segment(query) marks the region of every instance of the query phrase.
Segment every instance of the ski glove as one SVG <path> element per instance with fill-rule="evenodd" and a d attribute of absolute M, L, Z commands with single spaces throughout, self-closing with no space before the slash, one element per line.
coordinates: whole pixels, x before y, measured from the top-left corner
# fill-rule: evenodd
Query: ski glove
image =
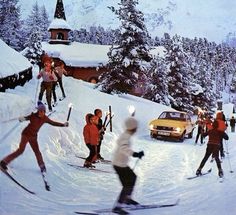
<path fill-rule="evenodd" d="M 142 151 L 138 152 L 134 152 L 132 156 L 134 157 L 138 157 L 140 159 L 144 156 L 144 152 Z"/>
<path fill-rule="evenodd" d="M 69 122 L 65 122 L 64 125 L 64 127 L 68 127 L 69 126 Z"/>
<path fill-rule="evenodd" d="M 26 120 L 25 117 L 22 116 L 18 118 L 19 122 L 22 122 Z"/>

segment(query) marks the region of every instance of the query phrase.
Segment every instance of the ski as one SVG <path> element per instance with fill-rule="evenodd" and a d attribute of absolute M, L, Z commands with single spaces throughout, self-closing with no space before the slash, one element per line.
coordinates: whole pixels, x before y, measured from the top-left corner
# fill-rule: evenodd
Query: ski
<path fill-rule="evenodd" d="M 31 194 L 35 194 L 36 193 L 28 189 L 16 180 L 8 171 L 4 169 L 0 166 L 0 170 L 9 178 L 20 187 L 24 190 Z"/>
<path fill-rule="evenodd" d="M 207 172 L 205 172 L 200 175 L 190 176 L 192 177 L 187 177 L 188 180 L 194 179 L 208 174 L 211 173 L 211 169 L 212 171 L 211 167 Z"/>
<path fill-rule="evenodd" d="M 113 173 L 110 171 L 108 171 L 100 169 L 92 168 L 88 168 L 83 166 L 71 164 L 68 163 L 68 165 L 77 168 L 75 169 L 80 169 L 89 170 L 97 172 L 109 173 Z"/>
<path fill-rule="evenodd" d="M 41 172 L 42 177 L 45 187 L 45 188 L 47 191 L 51 191 L 50 188 L 50 186 L 46 178 L 46 173 L 45 172 Z"/>
<path fill-rule="evenodd" d="M 106 164 L 110 164 L 113 162 L 110 160 L 104 160 L 106 159 L 102 160 L 100 159 L 95 162 L 97 163 L 102 163 Z M 80 156 L 76 155 L 76 157 L 84 160 L 87 158 Z"/>
<path fill-rule="evenodd" d="M 99 213 L 93 212 L 87 212 L 79 211 L 74 212 L 77 214 L 90 215 L 99 215 Z"/>
<path fill-rule="evenodd" d="M 180 199 L 177 199 L 174 203 L 164 204 L 159 203 L 149 204 L 143 204 L 135 206 L 130 206 L 122 207 L 122 209 L 130 211 L 142 210 L 149 209 L 153 209 L 169 207 L 173 207 L 179 204 Z M 104 213 L 112 213 L 112 209 L 110 208 L 106 208 L 108 209 L 102 209 L 94 210 L 90 212 L 82 211 L 78 211 L 74 212 L 77 214 L 92 215 L 98 215 Z"/>

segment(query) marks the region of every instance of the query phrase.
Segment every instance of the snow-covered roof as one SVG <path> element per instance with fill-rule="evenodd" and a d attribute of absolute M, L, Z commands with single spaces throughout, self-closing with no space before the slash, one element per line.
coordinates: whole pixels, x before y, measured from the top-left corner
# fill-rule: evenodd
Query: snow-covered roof
<path fill-rule="evenodd" d="M 72 29 L 69 25 L 66 20 L 62 19 L 54 18 L 50 25 L 49 24 L 48 30 L 55 29 L 63 29 L 72 30 Z"/>
<path fill-rule="evenodd" d="M 78 67 L 95 67 L 103 65 L 106 65 L 109 59 L 108 58 L 107 54 L 111 46 L 109 45 L 105 45 L 89 44 L 74 42 L 69 45 L 59 44 L 51 44 L 43 42 L 42 45 L 43 50 L 45 50 L 48 55 L 55 58 L 59 58 L 64 61 L 67 66 Z M 155 47 L 152 51 L 151 49 L 151 54 L 155 55 L 159 54 L 160 58 L 164 56 L 164 47 Z"/>
<path fill-rule="evenodd" d="M 44 51 L 45 50 L 48 55 L 52 57 L 59 58 L 64 61 L 67 66 L 80 67 L 96 67 L 100 65 L 104 65 L 108 62 L 108 58 L 107 54 L 109 50 L 110 46 L 106 45 L 101 45 L 89 44 L 74 42 L 69 45 L 58 44 L 54 44 L 42 43 L 42 47 Z"/>
<path fill-rule="evenodd" d="M 31 67 L 32 66 L 28 60 L 27 58 L 26 58 L 20 53 L 16 51 L 10 47 L 4 42 L 0 39 L 0 51 L 1 49 L 0 56 L 0 78 L 3 78 L 14 74 L 18 74 L 18 73 L 23 71 Z"/>

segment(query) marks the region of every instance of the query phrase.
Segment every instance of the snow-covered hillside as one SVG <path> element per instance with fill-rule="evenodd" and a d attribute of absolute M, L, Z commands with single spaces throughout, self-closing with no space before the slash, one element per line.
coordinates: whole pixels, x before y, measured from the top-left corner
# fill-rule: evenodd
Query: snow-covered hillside
<path fill-rule="evenodd" d="M 168 1 L 162 0 L 139 0 L 139 7 L 147 19 L 147 23 L 146 24 L 151 34 L 155 36 L 162 36 L 164 31 L 170 33 L 171 35 L 178 34 L 182 36 L 192 38 L 197 37 L 206 38 L 210 41 L 221 42 L 229 32 L 234 32 L 236 20 L 235 14 L 236 2 L 234 1 L 228 1 L 216 0 L 212 1 L 208 0 L 191 1 L 175 0 Z M 100 25 L 106 28 L 109 27 L 116 28 L 121 24 L 117 18 L 108 8 L 108 6 L 113 6 L 117 8 L 120 0 L 65 0 L 63 1 L 68 22 L 74 29 L 94 25 Z M 158 10 L 166 10 L 167 8 L 170 13 L 165 17 L 166 21 L 171 21 L 171 25 L 157 26 L 156 14 L 159 14 Z M 35 0 L 20 0 L 21 9 L 24 17 L 27 17 L 32 9 L 32 6 L 35 2 Z M 51 18 L 53 17 L 56 3 L 56 0 L 42 0 L 37 2 L 40 5 L 45 5 Z"/>
<path fill-rule="evenodd" d="M 130 214 L 171 215 L 220 215 L 224 214 L 231 215 L 236 214 L 235 197 L 235 173 L 230 173 L 231 168 L 235 171 L 236 161 L 236 147 L 234 143 L 236 139 L 236 134 L 228 131 L 230 138 L 225 147 L 229 152 L 222 165 L 225 175 L 225 181 L 220 184 L 218 180 L 216 164 L 208 162 L 203 170 L 213 167 L 212 173 L 204 177 L 188 181 L 186 177 L 194 175 L 197 168 L 204 154 L 206 146 L 194 145 L 195 133 L 193 139 L 186 139 L 183 143 L 162 141 L 151 139 L 149 135 L 148 122 L 159 115 L 159 113 L 170 108 L 133 96 L 121 96 L 104 94 L 93 88 L 91 84 L 64 76 L 64 85 L 67 97 L 56 106 L 56 112 L 52 114 L 51 118 L 58 121 L 66 121 L 69 103 L 73 103 L 69 128 L 63 128 L 44 125 L 40 130 L 38 140 L 47 168 L 48 179 L 51 186 L 51 192 L 46 191 L 33 153 L 28 144 L 25 153 L 12 162 L 9 166 L 11 173 L 21 182 L 36 193 L 36 195 L 28 194 L 7 178 L 4 174 L 0 173 L 0 215 L 7 215 L 70 215 L 74 214 L 74 211 L 87 211 L 95 209 L 112 207 L 121 188 L 117 176 L 109 164 L 96 164 L 97 168 L 109 171 L 112 173 L 105 173 L 73 168 L 68 163 L 82 165 L 84 161 L 75 155 L 86 156 L 88 151 L 83 141 L 82 129 L 85 124 L 85 115 L 96 108 L 100 108 L 105 112 L 110 104 L 114 113 L 113 124 L 113 132 L 106 131 L 102 147 L 102 155 L 107 159 L 111 159 L 116 140 L 123 130 L 123 121 L 129 115 L 128 106 L 133 105 L 136 109 L 136 117 L 139 122 L 139 129 L 133 140 L 133 149 L 145 151 L 145 157 L 136 164 L 135 169 L 138 178 L 134 193 L 134 199 L 142 203 L 152 203 L 156 202 L 169 203 L 179 198 L 180 202 L 178 206 L 171 208 L 141 210 Z M 18 87 L 5 93 L 0 93 L 0 114 L 1 118 L 0 127 L 0 159 L 7 154 L 16 149 L 20 140 L 20 135 L 27 122 L 20 123 L 12 118 L 30 113 L 34 106 L 37 86 L 37 82 L 35 78 L 23 87 Z M 130 164 L 131 168 L 135 165 L 136 159 L 132 159 Z M 59 87 L 56 94 L 61 97 Z"/>

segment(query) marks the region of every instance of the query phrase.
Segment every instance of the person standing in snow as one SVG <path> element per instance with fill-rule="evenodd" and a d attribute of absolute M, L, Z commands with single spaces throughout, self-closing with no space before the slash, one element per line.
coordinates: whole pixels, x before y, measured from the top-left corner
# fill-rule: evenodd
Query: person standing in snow
<path fill-rule="evenodd" d="M 63 74 L 67 75 L 69 73 L 65 70 L 64 65 L 64 63 L 62 62 L 61 61 L 57 67 L 55 67 L 55 74 L 57 77 L 57 81 L 59 84 L 62 94 L 62 98 L 65 98 L 66 97 L 63 85 L 62 78 Z"/>
<path fill-rule="evenodd" d="M 200 143 L 203 144 L 203 137 L 202 135 L 204 131 L 204 124 L 203 117 L 204 116 L 200 115 L 197 120 L 195 124 L 198 125 L 197 135 L 196 136 L 195 143 L 196 145 L 200 136 Z"/>
<path fill-rule="evenodd" d="M 206 162 L 212 153 L 212 158 L 213 156 L 215 160 L 218 168 L 218 171 L 219 177 L 223 177 L 223 171 L 221 165 L 221 163 L 219 157 L 220 144 L 222 141 L 222 139 L 228 140 L 229 138 L 227 134 L 223 131 L 219 130 L 219 123 L 216 119 L 212 124 L 212 129 L 203 134 L 204 137 L 209 136 L 208 141 L 206 152 L 204 157 L 201 162 L 199 167 L 196 172 L 196 175 L 201 175 L 201 171 L 204 166 Z"/>
<path fill-rule="evenodd" d="M 220 111 L 216 113 L 216 119 L 218 123 L 218 130 L 223 131 L 223 132 L 226 131 L 228 125 L 225 119 L 225 116 L 222 111 Z M 220 154 L 221 158 L 224 158 L 225 157 L 223 143 L 223 139 L 221 139 L 220 146 Z"/>
<path fill-rule="evenodd" d="M 97 148 L 97 159 L 104 160 L 104 159 L 101 155 L 100 153 L 101 147 L 102 142 L 104 134 L 105 134 L 105 129 L 103 125 L 102 116 L 102 110 L 100 109 L 95 109 L 94 111 L 94 115 L 98 118 L 98 122 L 97 127 L 99 131 L 99 142 Z"/>
<path fill-rule="evenodd" d="M 129 157 L 131 156 L 136 157 L 140 159 L 144 156 L 144 152 L 142 151 L 138 152 L 134 152 L 131 148 L 131 138 L 135 133 L 137 131 L 138 123 L 136 119 L 132 117 L 130 117 L 125 120 L 125 129 L 124 133 L 121 134 L 117 141 L 117 145 L 115 150 L 113 159 L 112 163 L 113 167 L 118 175 L 120 181 L 123 187 L 121 191 L 117 201 L 113 209 L 111 210 L 115 213 L 122 214 L 128 214 L 128 212 L 127 212 L 122 208 L 123 204 L 130 205 L 138 205 L 139 203 L 133 200 L 131 197 L 135 184 L 137 176 L 136 175 L 132 169 L 128 166 Z"/>
<path fill-rule="evenodd" d="M 98 129 L 96 125 L 98 123 L 97 121 L 97 117 L 96 117 L 92 114 L 90 113 L 86 115 L 86 124 L 83 129 L 83 131 L 84 141 L 89 150 L 89 155 L 86 159 L 84 165 L 84 167 L 88 168 L 91 167 L 96 167 L 92 165 L 93 164 L 91 163 L 97 159 L 97 147 L 99 140 L 99 133 Z"/>
<path fill-rule="evenodd" d="M 28 120 L 30 122 L 27 127 L 23 130 L 21 136 L 21 140 L 18 149 L 1 160 L 0 164 L 3 169 L 7 170 L 7 165 L 16 158 L 23 153 L 28 142 L 33 150 L 40 168 L 41 172 L 46 172 L 46 169 L 41 152 L 40 152 L 38 143 L 37 139 L 37 135 L 39 130 L 44 123 L 47 123 L 53 126 L 66 127 L 68 127 L 69 123 L 68 122 L 62 123 L 54 121 L 50 119 L 45 115 L 46 109 L 45 105 L 41 103 L 40 103 L 37 108 L 37 112 L 24 117 L 20 117 L 19 120 L 20 122 Z"/>
<path fill-rule="evenodd" d="M 235 132 L 235 127 L 236 121 L 233 115 L 230 120 L 231 131 L 232 133 Z"/>
<path fill-rule="evenodd" d="M 43 81 L 42 81 L 39 95 L 38 100 L 41 101 L 42 101 L 43 95 L 46 90 L 46 98 L 48 106 L 49 111 L 52 111 L 51 99 L 52 95 L 52 91 L 53 81 L 56 81 L 57 79 L 51 67 L 51 61 L 47 61 L 45 64 L 44 68 L 41 70 L 37 77 L 39 80 L 42 76 Z"/>

